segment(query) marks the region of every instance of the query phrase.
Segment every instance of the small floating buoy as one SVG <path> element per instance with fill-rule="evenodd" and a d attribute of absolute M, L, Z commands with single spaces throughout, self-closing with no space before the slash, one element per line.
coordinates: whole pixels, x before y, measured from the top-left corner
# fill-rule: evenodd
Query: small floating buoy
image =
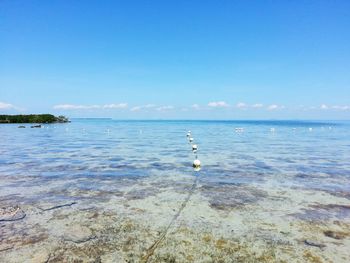
<path fill-rule="evenodd" d="M 310 133 L 313 129 L 311 128 L 309 128 Z"/>
<path fill-rule="evenodd" d="M 202 169 L 200 167 L 196 167 L 195 166 L 194 171 L 198 172 Z"/>
<path fill-rule="evenodd" d="M 191 135 L 191 133 L 189 131 L 187 134 L 187 137 L 190 137 Z"/>
<path fill-rule="evenodd" d="M 200 160 L 197 159 L 193 161 L 193 167 L 196 168 L 200 168 L 201 164 Z"/>
<path fill-rule="evenodd" d="M 193 142 L 193 138 L 191 136 L 189 139 L 190 142 Z"/>
<path fill-rule="evenodd" d="M 198 150 L 198 146 L 195 144 L 193 144 L 192 147 L 192 151 L 197 151 Z"/>

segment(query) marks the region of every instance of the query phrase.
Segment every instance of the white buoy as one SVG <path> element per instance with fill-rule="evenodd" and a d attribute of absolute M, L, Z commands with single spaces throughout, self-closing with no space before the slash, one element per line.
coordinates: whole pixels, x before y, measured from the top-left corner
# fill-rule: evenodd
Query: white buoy
<path fill-rule="evenodd" d="M 309 128 L 310 133 L 313 129 L 311 128 Z"/>
<path fill-rule="evenodd" d="M 192 145 L 192 150 L 195 151 L 199 150 L 198 149 L 198 146 L 195 144 Z"/>
<path fill-rule="evenodd" d="M 189 131 L 187 134 L 187 137 L 190 137 L 191 135 L 191 133 Z"/>
<path fill-rule="evenodd" d="M 195 166 L 194 171 L 198 172 L 202 169 L 200 167 L 196 167 Z"/>
<path fill-rule="evenodd" d="M 200 160 L 197 159 L 193 161 L 193 166 L 194 168 L 198 168 L 202 165 L 201 164 Z"/>
<path fill-rule="evenodd" d="M 193 138 L 191 136 L 189 139 L 190 142 L 193 142 Z"/>

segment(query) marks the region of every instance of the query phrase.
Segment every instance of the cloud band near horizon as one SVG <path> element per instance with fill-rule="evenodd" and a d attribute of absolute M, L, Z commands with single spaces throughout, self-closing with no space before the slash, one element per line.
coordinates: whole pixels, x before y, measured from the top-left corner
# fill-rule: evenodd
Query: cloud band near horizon
<path fill-rule="evenodd" d="M 293 107 L 288 107 L 281 104 L 271 104 L 265 105 L 261 103 L 249 104 L 243 102 L 239 102 L 235 104 L 230 104 L 224 101 L 212 101 L 203 105 L 195 103 L 187 107 L 180 106 L 151 104 L 137 105 L 130 107 L 128 103 L 124 102 L 120 103 L 101 104 L 82 105 L 84 104 L 58 104 L 53 106 L 52 109 L 62 111 L 103 110 L 127 110 L 131 112 L 150 111 L 156 111 L 163 112 L 177 110 L 185 111 L 192 110 L 198 111 L 203 110 L 213 110 L 217 109 L 226 110 L 263 110 L 267 111 L 288 110 L 319 110 L 326 111 L 330 110 L 337 111 L 346 111 L 350 110 L 350 105 L 338 105 L 322 104 L 319 106 L 303 106 L 301 105 Z M 14 104 L 0 101 L 0 111 L 6 112 L 9 111 L 18 111 L 16 112 L 24 111 L 24 108 L 16 106 Z"/>

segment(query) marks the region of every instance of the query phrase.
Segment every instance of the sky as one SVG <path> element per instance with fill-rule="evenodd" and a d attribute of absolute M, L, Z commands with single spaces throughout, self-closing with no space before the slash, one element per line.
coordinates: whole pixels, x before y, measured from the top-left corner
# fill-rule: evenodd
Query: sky
<path fill-rule="evenodd" d="M 344 119 L 350 120 L 350 0 L 255 1 L 215 0 L 124 1 L 54 0 L 49 1 L 15 0 L 0 0 L 0 114 L 15 114 L 44 113 L 61 114 L 71 117 L 109 117 L 117 119 Z"/>

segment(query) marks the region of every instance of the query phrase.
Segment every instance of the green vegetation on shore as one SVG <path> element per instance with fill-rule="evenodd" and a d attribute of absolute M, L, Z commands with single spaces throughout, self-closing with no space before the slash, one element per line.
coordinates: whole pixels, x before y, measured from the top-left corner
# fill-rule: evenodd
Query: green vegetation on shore
<path fill-rule="evenodd" d="M 57 117 L 51 114 L 32 114 L 28 115 L 0 115 L 0 123 L 64 123 L 69 122 L 68 118 L 64 116 L 59 116 Z"/>

